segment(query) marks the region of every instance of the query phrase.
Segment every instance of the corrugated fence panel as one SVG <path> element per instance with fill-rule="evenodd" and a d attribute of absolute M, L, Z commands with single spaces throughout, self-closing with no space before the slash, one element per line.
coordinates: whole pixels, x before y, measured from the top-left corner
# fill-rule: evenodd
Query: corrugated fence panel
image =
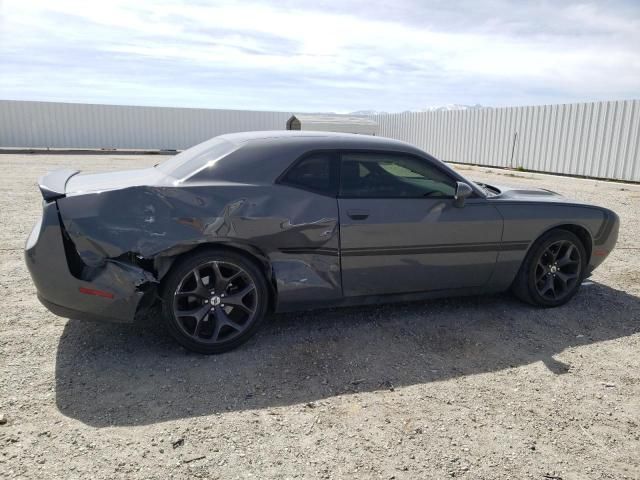
<path fill-rule="evenodd" d="M 389 114 L 372 115 L 368 117 L 379 122 L 379 135 L 409 142 L 446 161 L 471 164 L 516 168 L 538 171 L 633 181 L 640 181 L 640 100 L 575 104 Z M 100 105 L 12 101 L 0 100 L 0 147 L 185 149 L 218 134 L 254 130 L 283 130 L 291 112 L 270 112 Z"/>
<path fill-rule="evenodd" d="M 445 161 L 481 165 L 520 168 L 536 171 L 640 182 L 640 100 L 589 103 L 429 112 L 390 114 L 381 114 L 369 116 L 380 123 L 380 135 L 409 142 Z"/>
<path fill-rule="evenodd" d="M 61 148 L 184 149 L 220 134 L 240 131 L 263 130 L 283 130 L 291 113 L 275 112 L 148 107 L 12 101 L 0 100 L 0 147 Z"/>

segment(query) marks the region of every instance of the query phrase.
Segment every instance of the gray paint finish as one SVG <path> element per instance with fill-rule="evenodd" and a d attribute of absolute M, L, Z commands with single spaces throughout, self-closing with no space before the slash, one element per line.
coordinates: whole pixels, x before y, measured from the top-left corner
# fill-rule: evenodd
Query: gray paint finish
<path fill-rule="evenodd" d="M 213 244 L 244 252 L 258 264 L 270 283 L 276 312 L 317 307 L 499 291 L 509 287 L 532 242 L 549 229 L 562 224 L 582 228 L 591 244 L 587 250 L 606 254 L 590 255 L 588 271 L 599 265 L 617 242 L 618 216 L 608 210 L 574 202 L 546 190 L 503 190 L 499 196 L 487 196 L 471 182 L 473 193 L 462 208 L 454 206 L 454 199 L 349 199 L 319 194 L 277 183 L 282 173 L 304 153 L 316 151 L 391 151 L 413 155 L 433 164 L 458 182 L 466 179 L 420 150 L 398 141 L 357 135 L 289 132 L 266 132 L 227 135 L 223 138 L 235 146 L 228 156 L 208 161 L 192 175 L 178 180 L 156 169 L 84 175 L 71 170 L 51 174 L 40 181 L 43 195 L 52 195 L 45 204 L 42 222 L 35 227 L 26 245 L 25 259 L 42 300 L 54 313 L 95 318 L 109 317 L 128 322 L 154 302 L 156 289 L 178 256 Z M 112 292 L 113 298 L 91 297 L 78 292 L 81 287 Z M 367 212 L 365 216 L 351 215 L 352 210 Z"/>
<path fill-rule="evenodd" d="M 339 199 L 343 279 L 345 295 L 350 296 L 413 292 L 483 286 L 488 282 L 494 270 L 502 232 L 502 219 L 497 210 L 483 199 L 469 201 L 465 208 L 455 208 L 450 200 L 425 199 Z M 354 209 L 362 209 L 365 203 L 368 216 L 362 220 L 353 220 L 347 213 Z"/>

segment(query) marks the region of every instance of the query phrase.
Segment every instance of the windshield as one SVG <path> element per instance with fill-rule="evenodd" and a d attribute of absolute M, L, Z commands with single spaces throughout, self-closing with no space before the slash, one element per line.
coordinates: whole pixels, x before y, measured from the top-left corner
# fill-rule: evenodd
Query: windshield
<path fill-rule="evenodd" d="M 220 159 L 235 150 L 236 146 L 232 143 L 217 137 L 210 140 L 206 141 L 186 150 L 170 159 L 158 165 L 157 168 L 164 173 L 178 179 L 183 179 L 190 176 L 216 160 Z"/>

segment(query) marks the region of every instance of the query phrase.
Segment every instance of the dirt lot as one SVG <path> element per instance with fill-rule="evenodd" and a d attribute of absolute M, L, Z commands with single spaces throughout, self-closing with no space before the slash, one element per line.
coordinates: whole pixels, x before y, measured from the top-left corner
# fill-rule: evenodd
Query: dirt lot
<path fill-rule="evenodd" d="M 40 211 L 40 195 L 35 186 L 36 177 L 60 165 L 98 171 L 150 165 L 162 159 L 154 156 L 0 155 L 0 282 L 2 298 L 0 352 L 0 429 L 0 477 L 17 478 L 432 478 L 531 478 L 535 479 L 640 478 L 640 186 L 463 167 L 465 175 L 494 183 L 541 186 L 612 208 L 621 215 L 622 227 L 618 248 L 569 305 L 552 311 L 533 308 L 505 295 L 274 316 L 261 333 L 237 351 L 213 358 L 190 354 L 174 344 L 160 325 L 130 326 L 88 323 L 55 317 L 39 304 L 22 259 L 22 246 Z"/>

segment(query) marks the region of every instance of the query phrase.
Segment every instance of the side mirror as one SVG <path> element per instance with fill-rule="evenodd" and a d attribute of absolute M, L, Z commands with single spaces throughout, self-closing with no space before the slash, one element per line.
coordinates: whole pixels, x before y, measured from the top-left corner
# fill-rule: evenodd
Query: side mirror
<path fill-rule="evenodd" d="M 457 181 L 456 190 L 453 203 L 455 207 L 459 208 L 463 207 L 465 203 L 465 199 L 470 196 L 473 192 L 472 188 L 466 183 Z"/>

